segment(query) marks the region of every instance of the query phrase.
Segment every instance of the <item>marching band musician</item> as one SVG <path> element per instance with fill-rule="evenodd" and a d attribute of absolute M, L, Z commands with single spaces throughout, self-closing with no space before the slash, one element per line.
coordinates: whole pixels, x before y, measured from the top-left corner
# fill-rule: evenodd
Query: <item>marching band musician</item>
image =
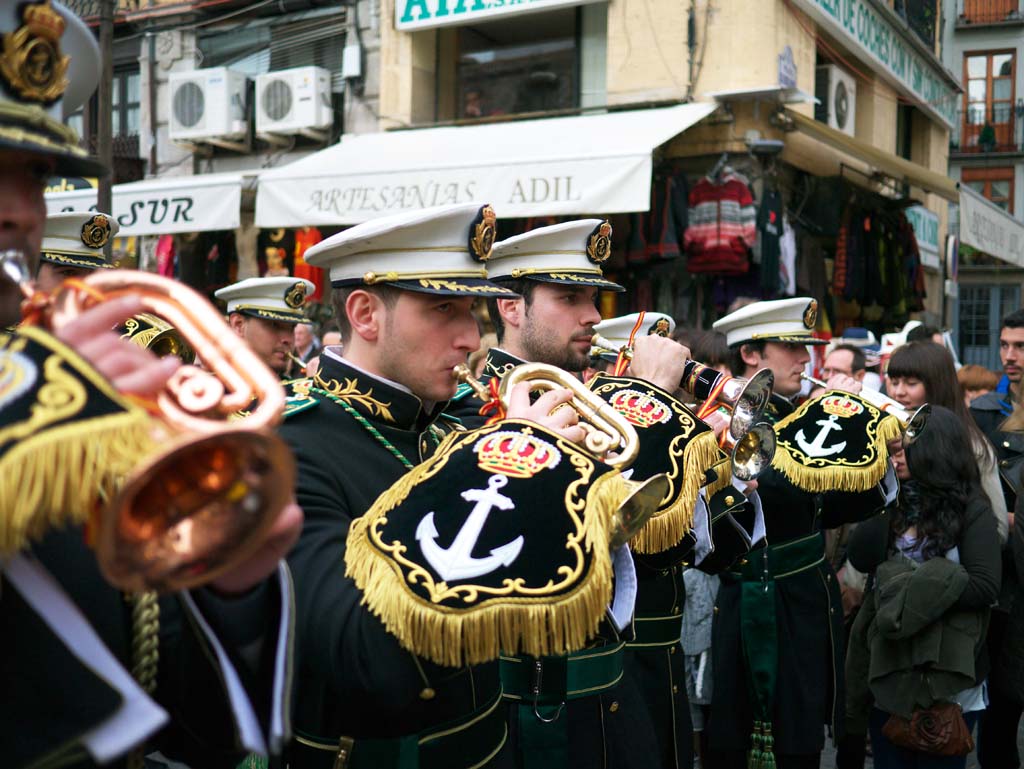
<path fill-rule="evenodd" d="M 713 695 L 707 728 L 712 762 L 721 767 L 818 767 L 823 746 L 823 726 L 829 725 L 836 740 L 842 733 L 843 617 L 838 585 L 824 553 L 823 529 L 870 518 L 894 497 L 898 486 L 884 451 L 874 454 L 881 479 L 877 486 L 861 492 L 832 491 L 813 493 L 803 490 L 779 469 L 780 450 L 772 464 L 757 480 L 764 511 L 768 541 L 724 574 L 715 607 L 713 634 Z M 810 358 L 805 346 L 826 343 L 812 336 L 816 323 L 817 303 L 807 297 L 752 303 L 715 322 L 714 328 L 724 333 L 734 354 L 733 374 L 746 378 L 761 368 L 770 368 L 775 378 L 774 392 L 765 414 L 777 431 L 798 413 L 789 399 L 799 394 L 804 367 Z M 859 456 L 848 431 L 838 437 L 831 432 L 842 429 L 845 414 L 838 408 L 832 417 L 815 422 L 797 434 L 796 443 L 805 447 L 806 454 L 833 473 L 834 489 L 838 489 L 850 456 Z M 861 385 L 850 377 L 835 375 L 828 381 L 829 389 L 857 393 Z M 851 412 L 865 409 L 842 399 L 842 406 Z"/>
<path fill-rule="evenodd" d="M 79 524 L 56 528 L 38 518 L 42 505 L 97 494 L 87 480 L 113 455 L 95 452 L 96 446 L 125 451 L 133 408 L 123 395 L 153 398 L 179 363 L 160 359 L 114 334 L 111 328 L 143 307 L 139 300 L 125 297 L 88 310 L 54 336 L 36 328 L 10 331 L 0 336 L 0 367 L 5 373 L 0 390 L 0 495 L 4 502 L 0 556 L 0 623 L 5 628 L 0 646 L 0 751 L 5 767 L 111 765 L 128 757 L 138 766 L 143 752 L 154 751 L 197 766 L 230 763 L 245 752 L 279 754 L 288 736 L 286 654 L 290 644 L 290 586 L 281 559 L 298 534 L 302 513 L 293 503 L 283 509 L 256 554 L 206 587 L 170 596 L 125 596 L 105 582 Z M 78 147 L 78 137 L 59 120 L 90 96 L 99 78 L 99 51 L 86 25 L 60 4 L 41 0 L 0 6 L 0 29 L 5 41 L 0 58 L 0 249 L 5 259 L 0 295 L 4 327 L 19 323 L 20 284 L 36 274 L 46 218 L 44 187 L 54 173 L 97 177 L 107 171 Z M 101 246 L 113 231 L 103 215 L 90 215 L 89 243 Z"/>
<path fill-rule="evenodd" d="M 649 716 L 645 693 L 628 673 L 623 675 L 626 645 L 641 628 L 632 621 L 632 607 L 612 606 L 600 642 L 567 657 L 532 660 L 511 655 L 501 658 L 506 697 L 510 697 L 510 729 L 517 751 L 518 767 L 552 767 L 647 766 L 676 765 L 672 724 L 663 741 Z M 586 219 L 539 228 L 496 244 L 489 268 L 490 277 L 520 295 L 519 299 L 489 299 L 489 312 L 497 331 L 498 345 L 488 352 L 482 380 L 499 379 L 523 362 L 547 363 L 578 375 L 588 365 L 594 326 L 602 320 L 595 304 L 600 290 L 622 291 L 622 287 L 605 278 L 600 266 L 609 253 L 611 228 L 605 221 Z M 645 331 L 638 336 L 630 374 L 670 393 L 678 387 L 689 350 L 666 338 Z M 562 690 L 547 692 L 556 704 L 543 710 L 530 705 L 529 693 L 514 690 L 520 678 L 512 673 L 527 663 L 551 668 L 550 678 L 561 681 Z M 452 412 L 469 428 L 481 424 L 480 400 L 462 390 Z M 689 717 L 681 677 L 676 692 L 682 692 L 682 706 L 676 710 L 683 734 L 680 755 L 689 767 Z M 616 579 L 636 583 L 637 574 L 623 547 Z M 674 621 L 674 639 L 661 646 L 666 658 L 678 643 L 680 622 Z M 574 673 L 568 680 L 558 672 L 567 667 Z M 578 685 L 566 687 L 566 680 L 576 681 Z"/>
<path fill-rule="evenodd" d="M 295 731 L 290 767 L 315 767 L 456 769 L 481 766 L 507 766 L 506 735 L 497 662 L 457 666 L 439 664 L 409 650 L 367 605 L 367 596 L 346 573 L 350 529 L 415 466 L 428 458 L 453 425 L 440 416 L 457 387 L 452 372 L 480 342 L 472 305 L 481 298 L 515 296 L 488 280 L 484 266 L 493 245 L 496 215 L 491 207 L 463 203 L 372 220 L 327 239 L 305 253 L 307 263 L 328 269 L 343 346 L 325 349 L 313 378 L 297 381 L 281 434 L 294 449 L 298 465 L 297 496 L 307 517 L 303 533 L 289 560 L 296 581 L 298 656 Z M 527 418 L 575 442 L 584 437 L 575 410 L 547 413 L 570 398 L 569 390 L 553 389 L 531 407 L 525 385 L 512 393 L 508 416 Z"/>
<path fill-rule="evenodd" d="M 284 379 L 292 356 L 295 325 L 306 322 L 303 310 L 306 298 L 314 289 L 313 283 L 307 280 L 290 277 L 257 277 L 243 280 L 217 290 L 214 295 L 225 302 L 229 325 L 236 334 L 245 341 L 263 362 Z"/>
<path fill-rule="evenodd" d="M 119 225 L 108 214 L 89 212 L 54 213 L 47 216 L 39 267 L 35 282 L 36 289 L 47 294 L 51 293 L 67 278 L 84 278 L 96 269 L 109 269 L 114 267 L 106 258 L 102 248 L 107 241 L 117 235 Z M 96 245 L 102 239 L 103 245 Z"/>

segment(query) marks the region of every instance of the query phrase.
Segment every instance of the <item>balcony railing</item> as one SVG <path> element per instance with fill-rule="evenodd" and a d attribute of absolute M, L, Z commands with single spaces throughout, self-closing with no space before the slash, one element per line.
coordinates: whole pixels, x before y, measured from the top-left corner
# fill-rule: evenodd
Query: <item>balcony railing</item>
<path fill-rule="evenodd" d="M 1021 0 L 958 0 L 958 9 L 957 24 L 962 26 L 980 24 L 1024 23 L 1024 12 L 1021 7 Z"/>
<path fill-rule="evenodd" d="M 1010 104 L 1000 105 L 988 110 L 973 107 L 966 111 L 959 111 L 956 122 L 950 136 L 950 146 L 953 153 L 973 154 L 980 153 L 1024 153 L 1024 101 L 1019 101 L 1016 105 Z"/>

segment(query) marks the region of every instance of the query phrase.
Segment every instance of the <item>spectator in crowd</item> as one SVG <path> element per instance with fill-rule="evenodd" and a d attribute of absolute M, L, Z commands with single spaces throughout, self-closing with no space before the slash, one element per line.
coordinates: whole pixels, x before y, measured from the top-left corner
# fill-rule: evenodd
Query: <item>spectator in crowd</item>
<path fill-rule="evenodd" d="M 979 365 L 969 364 L 960 368 L 957 373 L 957 377 L 963 390 L 965 402 L 969 407 L 974 400 L 996 389 L 1000 379 L 999 375 L 992 371 Z"/>
<path fill-rule="evenodd" d="M 919 341 L 931 341 L 944 346 L 945 342 L 942 330 L 934 326 L 923 324 L 919 324 L 906 331 L 906 342 Z"/>
<path fill-rule="evenodd" d="M 986 495 L 981 493 L 973 440 L 963 419 L 948 409 L 936 405 L 920 438 L 906 447 L 906 468 L 910 474 L 889 514 L 866 521 L 852 534 L 848 553 L 855 567 L 873 574 L 873 581 L 853 628 L 847 660 L 847 740 L 856 740 L 869 726 L 875 766 L 921 769 L 929 767 L 965 767 L 967 757 L 946 757 L 927 752 L 923 746 L 902 747 L 891 741 L 887 723 L 951 702 L 960 705 L 951 718 L 963 718 L 967 728 L 972 730 L 985 706 L 989 659 L 983 642 L 990 606 L 998 595 L 1000 574 L 998 536 Z M 915 665 L 915 652 L 926 639 L 942 644 L 945 656 L 923 668 Z M 974 660 L 965 669 L 962 660 Z"/>
<path fill-rule="evenodd" d="M 306 323 L 297 323 L 294 329 L 294 338 L 293 347 L 295 356 L 300 359 L 303 363 L 307 363 L 313 357 L 319 355 L 321 348 L 321 343 L 314 333 L 312 324 Z"/>
<path fill-rule="evenodd" d="M 972 418 L 963 400 L 956 376 L 952 355 L 945 347 L 930 341 L 916 341 L 897 347 L 892 354 L 887 371 L 887 393 L 907 409 L 914 410 L 927 403 L 948 409 L 960 418 L 968 432 L 977 462 L 982 487 L 996 517 L 1000 542 L 1006 542 L 1008 531 L 1007 509 L 999 481 L 995 456 L 989 443 Z"/>
<path fill-rule="evenodd" d="M 708 331 L 699 331 L 692 334 L 690 345 L 693 359 L 710 367 L 724 374 L 731 376 L 730 364 L 732 353 L 726 341 L 725 335 L 717 331 L 710 330 Z"/>

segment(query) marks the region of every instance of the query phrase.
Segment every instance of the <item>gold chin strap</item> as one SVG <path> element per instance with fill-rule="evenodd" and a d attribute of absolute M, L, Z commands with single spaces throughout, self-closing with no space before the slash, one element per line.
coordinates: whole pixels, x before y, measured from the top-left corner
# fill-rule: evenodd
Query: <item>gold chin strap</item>
<path fill-rule="evenodd" d="M 555 272 L 567 272 L 599 276 L 603 278 L 603 273 L 601 269 L 581 268 L 573 267 L 569 268 L 565 267 L 561 268 L 514 268 L 509 275 L 513 278 L 518 278 L 538 274 L 551 274 Z M 552 252 L 543 252 L 547 254 Z"/>
<path fill-rule="evenodd" d="M 477 270 L 449 270 L 427 271 L 405 272 L 391 271 L 384 273 L 367 272 L 363 276 L 363 282 L 368 285 L 390 282 L 425 279 L 468 278 L 474 278 L 487 279 L 486 269 Z"/>
<path fill-rule="evenodd" d="M 12 133 L 17 131 L 8 124 L 16 123 L 49 133 L 56 139 L 73 146 L 64 149 L 80 153 L 83 157 L 87 155 L 85 151 L 77 147 L 78 137 L 74 129 L 61 123 L 50 116 L 40 108 L 9 101 L 0 101 L 0 121 L 6 132 Z"/>

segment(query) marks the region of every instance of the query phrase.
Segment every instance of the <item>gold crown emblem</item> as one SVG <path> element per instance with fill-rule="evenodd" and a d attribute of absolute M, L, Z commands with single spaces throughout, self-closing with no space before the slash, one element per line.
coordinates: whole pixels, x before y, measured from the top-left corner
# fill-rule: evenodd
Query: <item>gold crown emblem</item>
<path fill-rule="evenodd" d="M 496 213 L 490 205 L 485 205 L 481 209 L 471 228 L 470 239 L 470 250 L 475 259 L 482 262 L 490 258 L 492 250 L 496 237 Z"/>
<path fill-rule="evenodd" d="M 600 264 L 606 261 L 611 255 L 611 245 L 612 227 L 608 221 L 604 221 L 593 231 L 589 238 L 586 251 L 589 260 L 596 264 Z"/>
<path fill-rule="evenodd" d="M 40 3 L 25 5 L 22 9 L 22 26 L 16 30 L 3 35 L 3 49 L 0 53 L 0 75 L 17 96 L 28 101 L 51 103 L 62 96 L 68 84 L 65 77 L 71 57 L 61 55 L 59 43 L 66 25 L 60 14 L 51 8 L 49 0 Z"/>
<path fill-rule="evenodd" d="M 832 414 L 846 418 L 854 416 L 862 412 L 864 409 L 863 405 L 849 397 L 841 395 L 829 395 L 822 399 L 822 407 L 828 414 Z"/>
<path fill-rule="evenodd" d="M 98 249 L 106 245 L 109 240 L 111 233 L 111 226 L 108 217 L 102 214 L 96 214 L 82 225 L 80 237 L 82 242 L 87 248 Z"/>
<path fill-rule="evenodd" d="M 672 415 L 668 406 L 652 396 L 632 389 L 618 391 L 611 400 L 611 405 L 618 411 L 632 424 L 642 428 L 646 428 L 652 425 L 669 421 Z"/>
<path fill-rule="evenodd" d="M 532 477 L 543 470 L 557 466 L 561 459 L 561 455 L 557 448 L 548 442 L 532 434 L 531 429 L 527 428 L 522 431 L 501 431 L 486 436 L 473 446 L 478 458 L 478 466 L 485 471 L 524 479 Z"/>
<path fill-rule="evenodd" d="M 292 286 L 285 295 L 284 300 L 287 306 L 294 309 L 301 307 L 305 301 L 307 290 L 305 282 L 299 281 Z"/>

